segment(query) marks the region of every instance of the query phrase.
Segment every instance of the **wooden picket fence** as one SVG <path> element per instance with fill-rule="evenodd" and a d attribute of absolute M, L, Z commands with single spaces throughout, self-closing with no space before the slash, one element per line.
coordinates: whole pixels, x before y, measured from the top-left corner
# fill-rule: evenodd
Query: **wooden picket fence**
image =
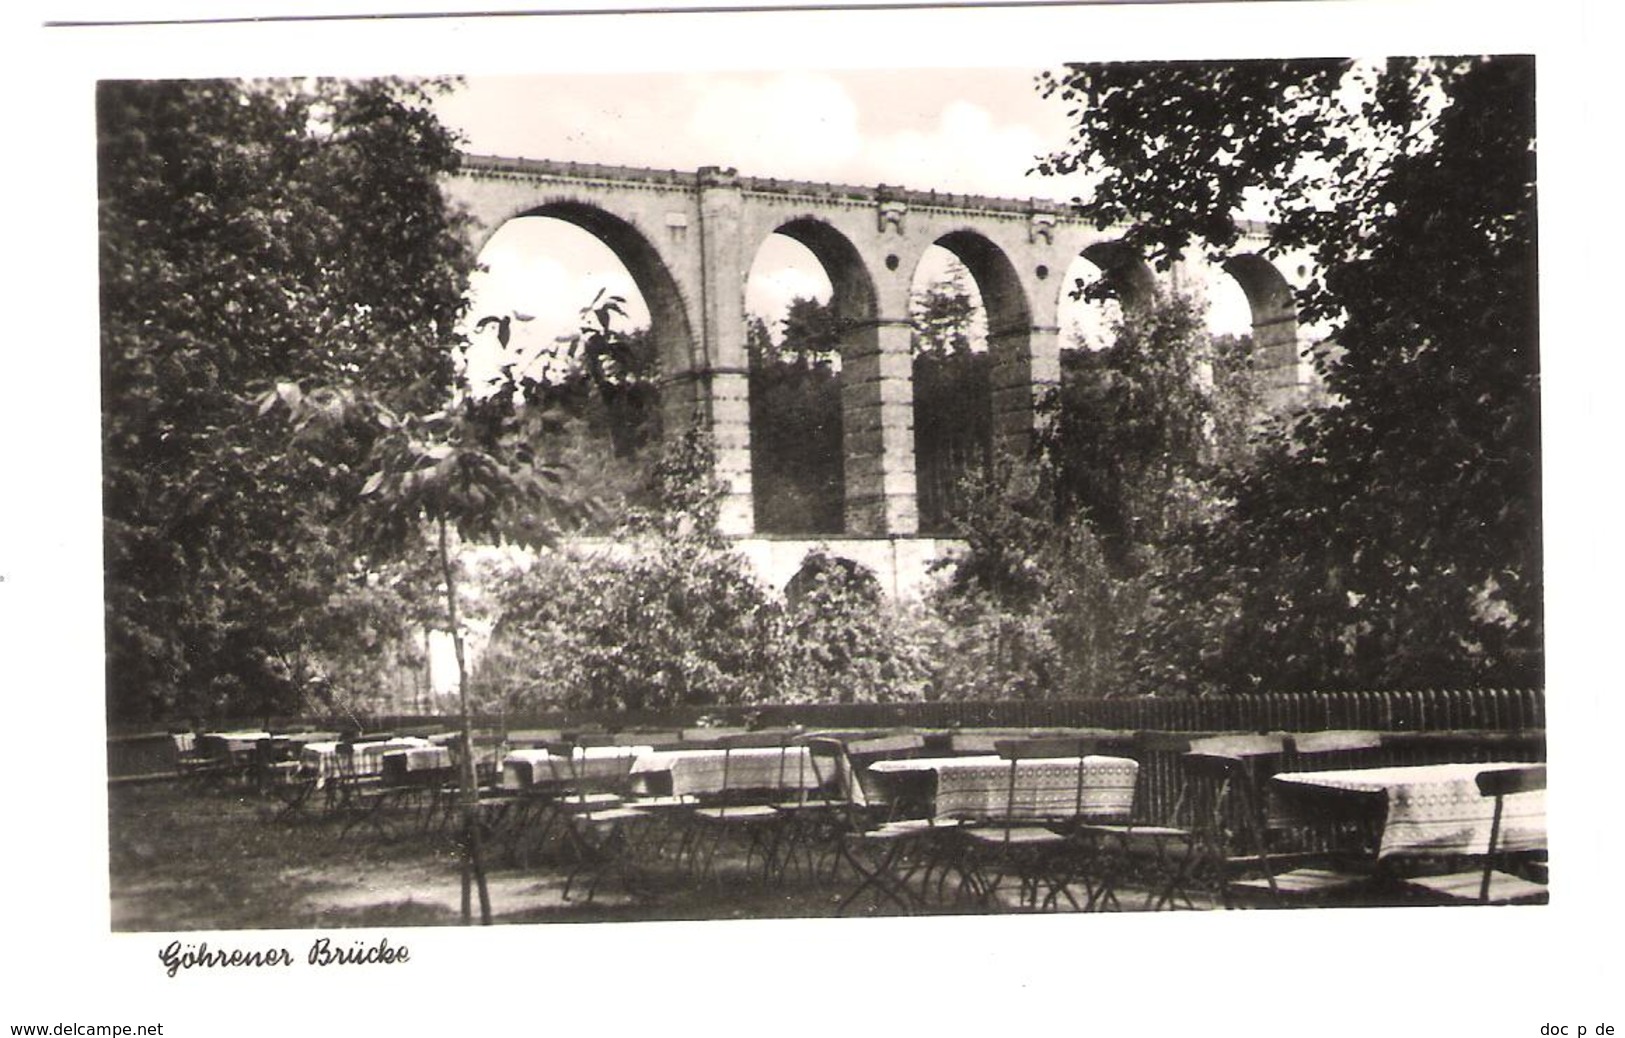
<path fill-rule="evenodd" d="M 1185 732 L 1208 731 L 1312 731 L 1355 728 L 1388 731 L 1523 731 L 1545 728 L 1545 695 L 1542 689 L 1462 689 L 1450 690 L 1305 692 L 1194 698 L 1150 696 L 1091 700 L 777 704 L 731 707 L 681 707 L 644 712 L 548 711 L 479 716 L 476 725 L 487 728 L 566 728 L 589 725 L 610 729 L 688 727 L 708 719 L 718 724 L 793 725 L 829 729 L 904 726 L 923 728 L 1009 727 L 1014 728 L 1078 727 Z M 456 723 L 453 717 L 398 716 L 371 719 L 379 730 Z M 350 727 L 354 724 L 333 719 L 318 727 Z"/>
<path fill-rule="evenodd" d="M 705 724 L 737 726 L 801 726 L 810 730 L 904 726 L 925 729 L 984 728 L 1093 728 L 1190 733 L 1362 729 L 1418 734 L 1414 746 L 1400 740 L 1391 752 L 1394 764 L 1423 759 L 1522 759 L 1544 755 L 1545 693 L 1537 688 L 1259 694 L 1203 699 L 1152 696 L 1103 700 L 777 704 L 742 707 L 682 707 L 645 712 L 553 711 L 478 716 L 475 727 L 495 734 L 532 729 L 602 728 L 610 731 L 643 728 L 682 728 Z M 166 734 L 110 736 L 107 760 L 111 777 L 166 771 L 172 766 L 173 755 Z M 449 715 L 363 717 L 367 731 L 419 732 L 456 729 L 461 720 Z M 1161 808 L 1177 781 L 1177 760 L 1146 762 L 1141 801 L 1150 811 Z M 308 728 L 355 731 L 356 717 L 246 719 L 219 723 L 216 728 Z"/>

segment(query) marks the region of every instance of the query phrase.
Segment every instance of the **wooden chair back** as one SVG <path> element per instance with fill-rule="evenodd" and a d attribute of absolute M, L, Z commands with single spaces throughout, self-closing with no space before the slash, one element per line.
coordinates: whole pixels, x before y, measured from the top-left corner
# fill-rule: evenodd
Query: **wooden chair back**
<path fill-rule="evenodd" d="M 1329 730 L 1316 732 L 1294 733 L 1288 737 L 1288 751 L 1281 769 L 1287 771 L 1324 771 L 1378 766 L 1391 760 L 1391 751 L 1387 750 L 1383 733 L 1371 730 Z"/>
<path fill-rule="evenodd" d="M 1198 738 L 1190 740 L 1189 753 L 1247 759 L 1284 754 L 1289 740 L 1285 733 L 1228 733 Z"/>
<path fill-rule="evenodd" d="M 1532 764 L 1513 768 L 1493 769 L 1480 772 L 1474 779 L 1482 796 L 1503 797 L 1514 794 L 1544 790 L 1546 786 L 1546 764 Z"/>
<path fill-rule="evenodd" d="M 1299 756 L 1354 752 L 1381 749 L 1384 743 L 1383 733 L 1372 730 L 1328 730 L 1316 732 L 1294 733 L 1289 736 L 1291 751 Z"/>
<path fill-rule="evenodd" d="M 881 760 L 920 757 L 928 741 L 919 733 L 899 730 L 885 733 L 867 733 L 860 737 L 809 736 L 805 739 L 822 788 L 830 789 L 839 802 L 860 813 L 879 807 L 889 806 L 889 799 L 868 771 L 869 766 Z"/>
<path fill-rule="evenodd" d="M 1096 753 L 1100 750 L 1099 739 L 1087 736 L 1045 736 L 1020 739 L 1000 739 L 995 744 L 995 752 L 1003 759 L 1014 761 L 1029 759 L 1080 757 Z"/>
<path fill-rule="evenodd" d="M 1067 818 L 1056 817 L 1053 821 L 1067 823 L 1076 822 L 1081 819 L 1085 770 L 1082 758 L 1095 752 L 1098 747 L 1098 739 L 1087 736 L 1042 736 L 1017 739 L 1001 739 L 996 742 L 995 749 L 1000 758 L 1009 762 L 1005 808 L 1001 821 L 1008 842 L 1011 830 L 1019 824 L 1032 824 L 1032 818 L 1017 819 L 1018 781 L 1021 762 L 1031 760 L 1076 758 L 1072 811 Z"/>
<path fill-rule="evenodd" d="M 1475 782 L 1481 795 L 1494 798 L 1494 809 L 1478 899 L 1488 903 L 1495 872 L 1495 866 L 1499 849 L 1505 797 L 1510 795 L 1546 789 L 1546 767 L 1543 763 L 1514 768 L 1486 770 L 1475 775 Z"/>

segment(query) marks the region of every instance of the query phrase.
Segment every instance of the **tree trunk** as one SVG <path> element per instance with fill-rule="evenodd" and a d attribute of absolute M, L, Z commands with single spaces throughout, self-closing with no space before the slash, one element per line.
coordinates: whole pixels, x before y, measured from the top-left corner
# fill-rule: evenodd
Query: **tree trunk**
<path fill-rule="evenodd" d="M 458 671 L 463 750 L 459 781 L 464 855 L 461 904 L 465 924 L 471 922 L 471 881 L 478 889 L 482 926 L 491 924 L 490 900 L 483 862 L 483 836 L 478 815 L 478 784 L 466 661 L 457 607 L 457 590 L 450 552 L 447 523 L 443 517 L 437 519 L 439 552 L 446 592 L 448 619 Z"/>

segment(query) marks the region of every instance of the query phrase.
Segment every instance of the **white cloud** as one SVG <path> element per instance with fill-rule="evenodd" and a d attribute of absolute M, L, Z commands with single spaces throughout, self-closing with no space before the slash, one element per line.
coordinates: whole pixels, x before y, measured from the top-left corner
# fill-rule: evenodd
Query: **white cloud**
<path fill-rule="evenodd" d="M 1035 131 L 1024 123 L 997 123 L 987 109 L 965 100 L 952 100 L 943 107 L 934 126 L 924 130 L 907 130 L 869 142 L 865 148 L 864 165 L 902 177 L 903 186 L 1021 197 L 1049 193 L 1051 185 L 1023 177 L 1044 145 Z"/>
<path fill-rule="evenodd" d="M 691 139 L 721 161 L 746 173 L 775 175 L 790 178 L 835 178 L 861 149 L 858 109 L 844 85 L 829 76 L 791 71 L 761 82 L 725 77 L 705 83 L 687 125 Z"/>

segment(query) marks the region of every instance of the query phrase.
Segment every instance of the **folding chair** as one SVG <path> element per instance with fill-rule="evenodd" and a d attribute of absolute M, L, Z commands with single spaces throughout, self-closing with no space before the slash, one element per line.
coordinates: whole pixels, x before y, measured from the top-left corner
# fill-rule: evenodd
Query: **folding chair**
<path fill-rule="evenodd" d="M 1375 880 L 1375 847 L 1386 805 L 1381 796 L 1363 792 L 1319 790 L 1306 799 L 1297 786 L 1276 784 L 1265 790 L 1262 785 L 1267 777 L 1254 770 L 1247 775 L 1253 784 L 1245 791 L 1258 805 L 1254 874 L 1238 876 L 1229 883 L 1229 893 L 1239 896 L 1263 896 L 1278 907 L 1296 902 L 1331 903 L 1361 892 Z M 1384 735 L 1370 730 L 1331 730 L 1287 735 L 1280 771 L 1328 771 L 1374 766 L 1382 761 Z"/>
<path fill-rule="evenodd" d="M 318 776 L 304 769 L 297 758 L 298 747 L 290 741 L 267 738 L 257 743 L 255 758 L 256 782 L 261 794 L 273 798 L 279 805 L 272 817 L 272 821 L 281 821 L 299 812 L 317 788 Z"/>
<path fill-rule="evenodd" d="M 642 892 L 633 885 L 633 826 L 648 818 L 647 813 L 624 802 L 630 791 L 631 768 L 637 754 L 628 746 L 608 745 L 602 748 L 622 751 L 588 755 L 588 747 L 577 744 L 548 757 L 561 790 L 555 804 L 573 859 L 561 896 L 569 901 L 572 888 L 580 877 L 588 879 L 585 903 L 591 903 L 604 878 L 616 875 L 625 890 L 637 897 Z"/>
<path fill-rule="evenodd" d="M 822 768 L 813 758 L 813 750 L 806 735 L 798 729 L 789 729 L 784 747 L 780 770 L 781 778 L 778 798 L 771 804 L 782 818 L 777 838 L 775 869 L 778 879 L 786 879 L 793 867 L 811 881 L 818 880 L 822 871 L 821 860 L 841 826 L 835 788 L 838 778 L 837 770 Z"/>
<path fill-rule="evenodd" d="M 721 880 L 715 866 L 719 851 L 731 841 L 741 842 L 745 848 L 744 867 L 747 872 L 759 857 L 763 880 L 773 877 L 785 817 L 775 806 L 782 788 L 787 733 L 776 731 L 734 734 L 715 740 L 723 755 L 720 791 L 702 799 L 708 802 L 691 810 L 687 816 L 693 829 L 688 851 L 691 867 L 700 876 Z M 737 754 L 757 749 L 779 751 L 776 778 L 772 781 L 747 777 L 743 768 L 736 768 Z"/>
<path fill-rule="evenodd" d="M 1035 909 L 1053 909 L 1063 896 L 1076 910 L 1081 907 L 1069 888 L 1078 876 L 1079 845 L 1065 830 L 1081 826 L 1086 765 L 1083 759 L 1096 747 L 1086 738 L 1060 737 L 997 741 L 998 757 L 1008 762 L 1005 806 L 999 817 L 990 824 L 976 824 L 963 831 L 964 878 L 986 907 L 998 905 L 997 892 L 1005 877 L 1014 875 L 1019 881 L 1018 905 Z M 1071 762 L 1071 804 L 1045 797 L 1036 769 L 1029 768 L 1025 782 L 1022 776 L 1024 762 L 1065 759 Z"/>
<path fill-rule="evenodd" d="M 858 880 L 840 900 L 835 913 L 840 916 L 867 894 L 875 906 L 888 902 L 904 912 L 912 912 L 923 904 L 923 894 L 944 828 L 928 816 L 902 817 L 907 805 L 920 800 L 883 784 L 869 768 L 878 761 L 917 758 L 927 743 L 924 737 L 914 732 L 902 731 L 844 739 L 826 736 L 808 739 L 814 763 L 821 771 L 834 771 L 828 779 L 836 791 L 832 826 L 829 832 L 830 877 L 837 880 L 844 864 Z M 920 894 L 914 893 L 909 884 L 917 874 L 926 877 Z"/>
<path fill-rule="evenodd" d="M 1200 790 L 1196 819 L 1196 866 L 1219 902 L 1228 909 L 1262 897 L 1277 908 L 1295 902 L 1325 903 L 1352 893 L 1372 880 L 1370 870 L 1355 871 L 1339 865 L 1335 857 L 1288 839 L 1302 834 L 1299 828 L 1270 824 L 1262 786 L 1281 767 L 1290 747 L 1290 737 L 1280 734 L 1219 736 L 1194 740 L 1183 764 Z"/>
<path fill-rule="evenodd" d="M 1087 855 L 1089 898 L 1085 910 L 1121 909 L 1119 891 L 1130 885 L 1146 890 L 1142 907 L 1149 910 L 1180 907 L 1195 908 L 1189 890 L 1195 859 L 1196 836 L 1190 822 L 1192 803 L 1190 778 L 1180 766 L 1182 757 L 1191 747 L 1191 737 L 1182 734 L 1145 731 L 1134 734 L 1130 751 L 1139 765 L 1129 822 L 1086 821 L 1074 828 L 1073 837 L 1089 846 Z M 1175 792 L 1164 811 L 1153 811 L 1160 800 L 1154 794 L 1166 786 Z"/>
<path fill-rule="evenodd" d="M 382 819 L 392 792 L 384 785 L 381 773 L 370 768 L 357 742 L 346 741 L 338 744 L 335 751 L 336 775 L 328 780 L 328 812 L 341 819 L 340 836 L 347 836 L 360 825 L 370 826 L 380 837 L 389 835 Z"/>
<path fill-rule="evenodd" d="M 1494 810 L 1487 849 L 1478 867 L 1442 875 L 1410 877 L 1404 881 L 1407 887 L 1444 903 L 1505 904 L 1547 902 L 1548 886 L 1497 867 L 1506 864 L 1501 846 L 1505 800 L 1511 795 L 1546 789 L 1546 765 L 1533 764 L 1518 767 L 1484 770 L 1477 775 L 1475 781 L 1481 796 L 1494 798 Z M 1527 859 L 1544 858 L 1544 846 L 1523 853 Z"/>

